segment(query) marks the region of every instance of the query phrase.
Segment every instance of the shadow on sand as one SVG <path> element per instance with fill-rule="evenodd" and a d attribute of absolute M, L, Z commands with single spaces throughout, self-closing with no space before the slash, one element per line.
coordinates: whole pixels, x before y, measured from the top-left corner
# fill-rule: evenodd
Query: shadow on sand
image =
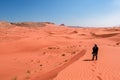
<path fill-rule="evenodd" d="M 94 61 L 91 59 L 85 59 L 82 61 Z"/>

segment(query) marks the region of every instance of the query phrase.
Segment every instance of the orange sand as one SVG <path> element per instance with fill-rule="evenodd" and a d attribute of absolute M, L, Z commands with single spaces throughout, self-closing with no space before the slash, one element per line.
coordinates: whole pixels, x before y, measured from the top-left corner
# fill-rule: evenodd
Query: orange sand
<path fill-rule="evenodd" d="M 58 26 L 52 23 L 21 23 L 12 24 L 5 22 L 0 22 L 0 80 L 120 80 L 120 62 L 119 64 L 120 56 L 120 28 L 71 28 L 64 26 Z M 99 45 L 99 50 L 98 61 L 91 61 L 91 56 L 92 48 L 95 43 Z"/>

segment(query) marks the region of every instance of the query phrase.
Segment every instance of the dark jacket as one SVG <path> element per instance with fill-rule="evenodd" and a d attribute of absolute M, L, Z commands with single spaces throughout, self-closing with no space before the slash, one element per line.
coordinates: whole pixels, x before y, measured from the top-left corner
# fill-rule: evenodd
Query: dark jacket
<path fill-rule="evenodd" d="M 93 48 L 93 52 L 92 53 L 93 55 L 97 55 L 98 53 L 98 47 L 95 45 Z"/>

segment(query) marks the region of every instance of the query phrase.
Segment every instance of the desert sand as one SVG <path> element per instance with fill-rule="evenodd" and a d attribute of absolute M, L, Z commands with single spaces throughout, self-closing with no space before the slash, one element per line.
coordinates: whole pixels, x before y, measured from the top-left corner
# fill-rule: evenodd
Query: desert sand
<path fill-rule="evenodd" d="M 119 64 L 120 58 L 120 27 L 102 28 L 78 28 L 63 26 L 65 25 L 59 26 L 48 22 L 44 22 L 38 23 L 32 22 L 16 23 L 0 22 L 0 80 L 120 80 L 120 62 Z M 97 44 L 99 48 L 98 59 L 97 61 L 91 61 L 92 56 L 91 51 L 92 53 L 92 47 L 95 45 L 93 44 Z"/>

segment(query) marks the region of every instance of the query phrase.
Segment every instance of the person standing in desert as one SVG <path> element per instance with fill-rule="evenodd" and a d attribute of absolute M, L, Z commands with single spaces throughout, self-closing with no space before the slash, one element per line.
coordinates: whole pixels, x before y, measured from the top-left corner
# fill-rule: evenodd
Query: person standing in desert
<path fill-rule="evenodd" d="M 92 55 L 92 59 L 93 61 L 95 56 L 97 61 L 98 57 L 98 52 L 99 48 L 98 47 L 96 43 L 92 49 L 94 51 L 92 53 L 93 57 Z"/>

